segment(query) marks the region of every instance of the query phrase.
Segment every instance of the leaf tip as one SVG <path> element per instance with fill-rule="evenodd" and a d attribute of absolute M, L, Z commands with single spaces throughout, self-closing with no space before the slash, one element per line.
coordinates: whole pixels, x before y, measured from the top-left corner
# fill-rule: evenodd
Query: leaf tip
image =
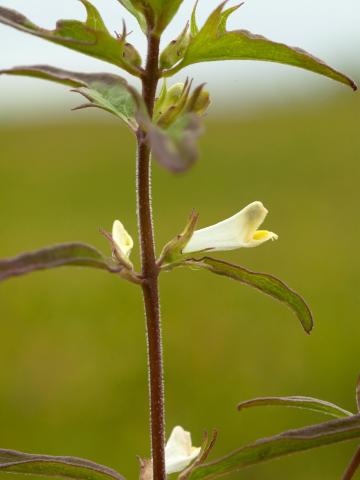
<path fill-rule="evenodd" d="M 307 335 L 310 336 L 312 333 L 314 327 L 314 323 L 312 314 L 310 310 L 309 311 L 309 312 L 311 316 L 311 325 L 307 326 L 304 327 L 304 329 Z"/>
<path fill-rule="evenodd" d="M 313 314 L 308 304 L 305 300 L 300 294 L 296 293 L 297 297 L 298 296 L 305 307 L 308 315 L 306 321 L 303 317 L 299 317 L 301 323 L 306 334 L 310 336 L 313 330 L 314 326 L 314 319 Z"/>
<path fill-rule="evenodd" d="M 348 86 L 355 92 L 358 90 L 358 86 L 357 82 L 350 77 L 346 75 L 342 74 L 339 74 L 343 77 L 342 78 L 340 81 L 344 84 Z"/>

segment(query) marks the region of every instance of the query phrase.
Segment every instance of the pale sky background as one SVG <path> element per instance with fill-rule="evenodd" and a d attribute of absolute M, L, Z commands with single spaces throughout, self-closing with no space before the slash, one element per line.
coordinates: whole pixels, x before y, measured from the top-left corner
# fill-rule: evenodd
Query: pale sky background
<path fill-rule="evenodd" d="M 360 0 L 248 0 L 229 20 L 229 29 L 244 28 L 290 45 L 302 47 L 360 81 Z M 340 92 L 347 88 L 322 77 L 290 67 L 268 63 L 244 61 L 202 63 L 189 67 L 173 78 L 178 81 L 190 75 L 197 82 L 206 82 L 214 100 L 214 105 L 229 107 L 238 112 L 246 111 L 259 105 L 274 105 L 286 100 L 302 101 L 315 96 L 320 99 Z M 4 26 L 0 24 L 0 68 L 30 64 L 49 64 L 68 69 L 83 71 L 111 71 L 130 78 L 115 67 L 105 63 Z M 78 104 L 75 94 L 68 93 L 65 87 L 34 79 L 0 77 L 0 121 L 17 120 L 34 115 L 44 109 L 49 113 L 53 107 L 68 112 L 69 108 Z M 1 5 L 21 12 L 43 27 L 53 28 L 57 19 L 64 18 L 85 19 L 84 7 L 77 0 L 0 0 Z M 145 40 L 132 16 L 115 0 L 93 0 L 93 4 L 100 10 L 110 31 L 121 30 L 122 17 L 126 20 L 129 30 L 134 30 L 128 40 L 144 52 Z M 188 19 L 195 0 L 185 0 L 176 18 L 164 35 L 164 45 L 178 34 Z M 218 4 L 220 0 L 200 0 L 198 8 L 198 24 L 202 24 L 206 17 Z M 230 0 L 229 6 L 237 2 Z"/>

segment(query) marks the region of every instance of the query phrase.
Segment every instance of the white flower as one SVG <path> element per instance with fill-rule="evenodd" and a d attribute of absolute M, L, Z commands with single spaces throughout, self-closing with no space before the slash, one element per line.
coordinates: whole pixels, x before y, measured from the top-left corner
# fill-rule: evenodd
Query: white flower
<path fill-rule="evenodd" d="M 128 259 L 134 244 L 132 237 L 128 233 L 125 229 L 123 225 L 119 220 L 115 220 L 113 224 L 112 231 L 112 239 L 117 252 L 121 258 Z"/>
<path fill-rule="evenodd" d="M 193 447 L 190 433 L 185 431 L 182 427 L 176 426 L 172 431 L 165 447 L 165 459 L 166 473 L 169 474 L 182 471 L 194 460 L 200 455 L 201 448 Z"/>
<path fill-rule="evenodd" d="M 183 250 L 183 253 L 188 253 L 211 250 L 215 251 L 234 250 L 232 249 L 255 247 L 269 240 L 275 240 L 279 237 L 275 233 L 264 230 L 257 230 L 263 222 L 268 212 L 261 202 L 255 201 L 243 209 L 235 215 L 221 222 L 206 228 L 195 231 L 189 242 Z"/>

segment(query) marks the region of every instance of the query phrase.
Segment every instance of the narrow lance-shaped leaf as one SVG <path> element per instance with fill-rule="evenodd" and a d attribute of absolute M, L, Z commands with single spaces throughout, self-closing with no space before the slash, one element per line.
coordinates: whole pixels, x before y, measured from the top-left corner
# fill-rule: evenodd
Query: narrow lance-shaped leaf
<path fill-rule="evenodd" d="M 359 414 L 360 412 L 360 376 L 359 376 L 356 388 L 356 401 Z"/>
<path fill-rule="evenodd" d="M 78 266 L 95 268 L 109 271 L 114 273 L 119 271 L 119 267 L 111 260 L 106 258 L 97 250 L 93 247 L 82 243 L 68 243 L 66 244 L 61 244 L 31 252 L 22 254 L 16 257 L 0 260 L 0 281 L 16 276 L 24 275 L 35 271 L 55 268 L 65 266 Z"/>
<path fill-rule="evenodd" d="M 246 30 L 226 31 L 226 24 L 228 16 L 235 11 L 236 7 L 223 11 L 224 7 L 227 2 L 223 2 L 209 17 L 202 28 L 197 32 L 196 22 L 193 14 L 192 25 L 192 39 L 180 63 L 165 73 L 166 76 L 171 76 L 188 65 L 207 61 L 230 60 L 256 60 L 274 62 L 297 67 L 320 74 L 347 85 L 356 90 L 357 86 L 354 81 L 304 50 L 286 45 L 282 43 L 272 41 L 262 36 L 253 34 Z"/>
<path fill-rule="evenodd" d="M 296 453 L 323 446 L 334 444 L 345 441 L 360 438 L 360 414 L 346 418 L 332 421 L 308 427 L 288 431 L 275 436 L 262 439 L 252 444 L 243 447 L 222 458 L 197 467 L 192 471 L 189 480 L 199 480 L 206 479 L 208 480 L 232 473 L 247 467 L 287 455 Z"/>
<path fill-rule="evenodd" d="M 219 275 L 228 277 L 247 285 L 253 287 L 270 296 L 284 303 L 293 311 L 300 321 L 305 331 L 309 334 L 313 327 L 313 320 L 311 311 L 303 298 L 297 293 L 291 289 L 283 282 L 274 276 L 269 274 L 253 272 L 243 267 L 209 257 L 205 257 L 201 259 L 189 259 L 169 267 L 171 268 L 186 265 L 207 270 Z"/>
<path fill-rule="evenodd" d="M 0 7 L 0 22 L 27 33 L 40 37 L 44 39 L 116 65 L 126 70 L 133 75 L 140 76 L 140 59 L 134 63 L 134 56 L 127 58 L 128 49 L 134 49 L 126 43 L 126 33 L 122 37 L 116 38 L 109 33 L 97 9 L 87 0 L 80 0 L 86 8 L 87 14 L 87 18 L 85 22 L 74 20 L 58 20 L 55 30 L 47 30 L 38 26 L 19 12 L 4 7 Z"/>
<path fill-rule="evenodd" d="M 146 0 L 153 8 L 156 13 L 157 19 L 158 17 L 157 24 L 157 28 L 159 32 L 162 32 L 167 26 L 177 12 L 179 8 L 183 1 L 184 0 Z"/>
<path fill-rule="evenodd" d="M 290 396 L 288 397 L 262 397 L 253 399 L 239 403 L 237 407 L 239 411 L 248 408 L 266 406 L 277 406 L 298 408 L 318 412 L 338 418 L 342 418 L 352 416 L 353 414 L 332 403 L 314 398 L 301 396 Z"/>
<path fill-rule="evenodd" d="M 194 37 L 199 33 L 199 29 L 197 24 L 196 13 L 197 7 L 199 0 L 196 0 L 192 11 L 190 22 L 190 28 L 191 36 Z"/>
<path fill-rule="evenodd" d="M 147 24 L 145 16 L 142 10 L 138 9 L 135 5 L 136 2 L 133 0 L 117 0 L 133 15 L 134 15 L 138 22 L 141 28 L 146 35 L 147 31 Z"/>
<path fill-rule="evenodd" d="M 76 480 L 125 480 L 120 474 L 111 468 L 84 459 L 73 457 L 66 457 L 28 454 L 10 450 L 0 450 L 0 472 L 8 473 L 40 476 L 55 477 Z"/>
<path fill-rule="evenodd" d="M 33 66 L 25 66 L 4 70 L 0 70 L 0 74 L 34 77 L 51 81 L 74 87 L 75 91 L 83 95 L 90 103 L 77 108 L 84 108 L 88 106 L 97 107 L 107 111 L 122 119 L 132 130 L 136 130 L 137 124 L 135 117 L 135 112 L 136 108 L 132 93 L 129 90 L 127 82 L 121 77 L 113 74 L 105 73 L 83 73 L 68 71 L 44 65 L 37 65 Z"/>

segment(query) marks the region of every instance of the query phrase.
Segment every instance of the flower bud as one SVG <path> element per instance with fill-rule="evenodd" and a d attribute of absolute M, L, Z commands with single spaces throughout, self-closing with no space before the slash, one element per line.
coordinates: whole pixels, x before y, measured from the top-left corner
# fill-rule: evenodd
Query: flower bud
<path fill-rule="evenodd" d="M 164 127 L 168 126 L 175 121 L 178 116 L 184 111 L 189 94 L 190 82 L 178 83 L 172 85 L 168 90 L 165 84 L 158 100 L 157 101 L 155 106 L 154 119 L 160 126 Z"/>
<path fill-rule="evenodd" d="M 156 101 L 154 111 L 154 122 L 158 124 L 161 127 L 166 128 L 173 124 L 181 115 L 190 113 L 201 117 L 206 111 L 210 103 L 209 93 L 203 89 L 205 86 L 201 85 L 194 89 L 191 95 L 190 94 L 192 82 L 188 80 L 184 83 L 177 83 L 173 85 L 168 89 L 166 83 L 164 84 L 159 97 Z"/>
<path fill-rule="evenodd" d="M 137 68 L 141 66 L 142 60 L 142 59 L 139 53 L 133 45 L 129 43 L 125 43 L 123 52 L 123 56 L 126 62 L 131 65 Z"/>
<path fill-rule="evenodd" d="M 180 82 L 173 85 L 168 89 L 167 94 L 165 98 L 164 104 L 164 110 L 178 103 L 182 96 L 184 92 L 185 88 L 185 84 Z"/>
<path fill-rule="evenodd" d="M 162 51 L 160 58 L 160 69 L 169 69 L 178 63 L 184 56 L 190 42 L 191 38 L 188 32 L 188 26 L 187 24 L 182 33 L 176 39 L 171 41 L 167 47 Z"/>
<path fill-rule="evenodd" d="M 190 111 L 199 115 L 204 115 L 206 112 L 211 102 L 209 92 L 203 89 L 203 85 L 195 90 L 193 94 L 190 98 L 188 102 L 189 106 L 189 111 Z"/>

